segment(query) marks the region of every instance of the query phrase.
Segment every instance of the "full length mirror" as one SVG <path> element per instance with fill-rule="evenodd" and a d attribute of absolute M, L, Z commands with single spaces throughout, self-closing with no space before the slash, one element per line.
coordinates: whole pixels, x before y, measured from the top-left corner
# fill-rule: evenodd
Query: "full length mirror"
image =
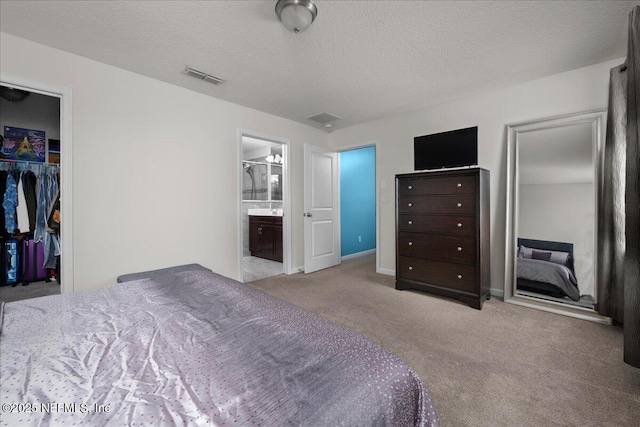
<path fill-rule="evenodd" d="M 596 261 L 598 196 L 600 172 L 602 135 L 605 111 L 595 111 L 528 122 L 508 126 L 508 175 L 506 267 L 505 300 L 542 307 L 555 311 L 567 311 L 571 313 L 592 312 L 597 304 Z"/>

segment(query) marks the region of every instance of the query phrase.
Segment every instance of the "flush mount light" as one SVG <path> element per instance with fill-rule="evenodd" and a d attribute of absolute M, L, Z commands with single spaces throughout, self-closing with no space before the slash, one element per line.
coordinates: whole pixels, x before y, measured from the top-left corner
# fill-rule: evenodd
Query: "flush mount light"
<path fill-rule="evenodd" d="M 0 86 L 0 97 L 10 102 L 19 102 L 23 100 L 29 96 L 30 92 L 23 90 L 6 86 Z"/>
<path fill-rule="evenodd" d="M 225 80 L 220 78 L 190 67 L 186 66 L 183 73 L 191 76 L 214 84 L 219 85 L 225 82 Z"/>
<path fill-rule="evenodd" d="M 283 25 L 290 31 L 297 33 L 305 31 L 311 24 L 317 16 L 317 8 L 312 0 L 278 0 L 275 9 L 276 14 Z"/>

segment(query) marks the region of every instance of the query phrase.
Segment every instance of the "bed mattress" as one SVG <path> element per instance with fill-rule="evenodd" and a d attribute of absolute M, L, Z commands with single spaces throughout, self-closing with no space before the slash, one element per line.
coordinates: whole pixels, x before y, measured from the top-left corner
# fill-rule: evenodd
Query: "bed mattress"
<path fill-rule="evenodd" d="M 438 422 L 430 397 L 423 383 L 413 371 L 396 356 L 364 337 L 327 321 L 316 315 L 243 284 L 208 271 L 184 271 L 114 285 L 103 290 L 46 297 L 6 304 L 0 341 L 1 425 L 93 425 L 97 426 L 146 425 L 284 425 L 301 426 L 356 425 L 437 426 Z"/>

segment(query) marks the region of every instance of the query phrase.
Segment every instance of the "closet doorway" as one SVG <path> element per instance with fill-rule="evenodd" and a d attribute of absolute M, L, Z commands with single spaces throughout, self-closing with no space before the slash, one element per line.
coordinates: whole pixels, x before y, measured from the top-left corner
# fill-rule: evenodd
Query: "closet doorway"
<path fill-rule="evenodd" d="M 247 132 L 241 132 L 239 144 L 239 186 L 240 190 L 239 265 L 238 277 L 240 281 L 245 283 L 290 272 L 290 242 L 289 189 L 287 154 L 288 142 Z"/>
<path fill-rule="evenodd" d="M 0 297 L 3 301 L 14 301 L 62 293 L 73 292 L 71 205 L 71 179 L 70 160 L 71 138 L 71 91 L 66 89 L 2 75 L 0 79 L 0 127 L 2 143 L 0 158 L 0 177 L 3 203 L 1 213 L 2 263 Z"/>

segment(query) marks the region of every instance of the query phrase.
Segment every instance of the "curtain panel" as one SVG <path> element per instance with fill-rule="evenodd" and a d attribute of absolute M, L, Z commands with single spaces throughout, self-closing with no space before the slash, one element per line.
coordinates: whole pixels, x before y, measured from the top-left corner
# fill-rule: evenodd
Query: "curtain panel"
<path fill-rule="evenodd" d="M 627 60 L 627 105 L 626 146 L 625 231 L 626 248 L 625 253 L 624 278 L 624 362 L 640 368 L 640 177 L 639 173 L 640 157 L 640 131 L 638 127 L 640 109 L 640 6 L 635 6 L 630 15 Z"/>

